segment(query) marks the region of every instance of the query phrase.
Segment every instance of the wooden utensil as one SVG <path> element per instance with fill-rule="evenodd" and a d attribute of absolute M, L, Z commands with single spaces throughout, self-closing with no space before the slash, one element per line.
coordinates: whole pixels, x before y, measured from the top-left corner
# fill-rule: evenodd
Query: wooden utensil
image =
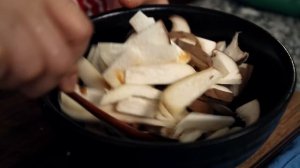
<path fill-rule="evenodd" d="M 74 92 L 69 92 L 71 93 L 65 93 L 83 107 L 89 112 L 96 117 L 101 120 L 106 122 L 114 127 L 118 130 L 123 134 L 127 135 L 128 137 L 137 139 L 142 140 L 156 140 L 157 138 L 153 135 L 149 133 L 140 131 L 124 122 L 117 119 L 111 116 L 103 111 L 102 110 L 83 98 L 78 94 Z"/>

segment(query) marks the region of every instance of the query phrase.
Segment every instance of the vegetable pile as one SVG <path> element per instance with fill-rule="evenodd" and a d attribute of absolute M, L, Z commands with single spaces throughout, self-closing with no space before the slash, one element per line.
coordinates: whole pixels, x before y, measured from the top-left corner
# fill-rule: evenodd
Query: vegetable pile
<path fill-rule="evenodd" d="M 123 121 L 142 131 L 146 131 L 183 142 L 192 142 L 198 140 L 217 138 L 239 130 L 256 122 L 260 114 L 260 106 L 256 98 L 234 109 L 229 108 L 230 103 L 241 93 L 250 78 L 253 67 L 245 62 L 250 54 L 241 50 L 238 45 L 239 31 L 235 34 L 228 46 L 225 41 L 217 42 L 197 36 L 192 33 L 187 21 L 180 16 L 174 15 L 169 18 L 172 23 L 172 28 L 169 32 L 162 21 L 147 16 L 140 10 L 129 21 L 134 31 L 124 43 L 102 42 L 92 46 L 87 57 L 80 60 L 78 64 L 79 76 L 84 85 L 76 88 L 76 92 L 111 116 Z M 88 123 L 98 122 L 100 121 L 64 93 L 61 93 L 60 106 L 65 113 L 74 119 Z M 236 124 L 238 119 L 242 119 L 245 125 Z"/>

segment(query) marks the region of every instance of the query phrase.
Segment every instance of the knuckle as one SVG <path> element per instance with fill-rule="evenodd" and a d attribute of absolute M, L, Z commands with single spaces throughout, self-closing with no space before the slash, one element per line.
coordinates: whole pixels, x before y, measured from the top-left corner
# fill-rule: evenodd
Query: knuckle
<path fill-rule="evenodd" d="M 20 72 L 20 77 L 23 82 L 24 80 L 24 82 L 33 80 L 42 75 L 44 71 L 44 67 L 42 63 L 39 61 L 34 61 L 29 64 L 27 68 L 25 67 L 26 69 L 20 71 L 19 74 Z"/>
<path fill-rule="evenodd" d="M 93 32 L 93 28 L 91 24 L 91 23 L 87 22 L 89 23 L 83 24 L 82 23 L 77 25 L 75 29 L 73 39 L 77 42 L 75 43 L 80 43 L 85 42 L 89 40 Z"/>
<path fill-rule="evenodd" d="M 52 61 L 49 69 L 50 73 L 52 72 L 52 75 L 57 77 L 60 78 L 60 77 L 65 75 L 69 70 L 72 64 L 75 63 L 75 58 L 67 51 L 62 51 L 62 54 L 58 55 L 61 57 L 55 57 L 60 60 L 54 60 Z"/>

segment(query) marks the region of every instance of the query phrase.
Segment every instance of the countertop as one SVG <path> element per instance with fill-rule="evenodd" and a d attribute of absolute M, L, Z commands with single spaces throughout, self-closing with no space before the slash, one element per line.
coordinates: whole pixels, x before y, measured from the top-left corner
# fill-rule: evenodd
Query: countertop
<path fill-rule="evenodd" d="M 217 10 L 232 14 L 237 16 L 248 20 L 254 23 L 268 31 L 270 33 L 279 41 L 285 46 L 288 51 L 293 58 L 296 65 L 297 71 L 297 78 L 300 79 L 300 18 L 298 18 L 277 13 L 254 8 L 251 6 L 244 5 L 244 4 L 234 0 L 195 0 L 190 2 L 189 1 L 189 5 L 203 7 Z M 298 80 L 296 88 L 300 92 L 300 80 Z"/>

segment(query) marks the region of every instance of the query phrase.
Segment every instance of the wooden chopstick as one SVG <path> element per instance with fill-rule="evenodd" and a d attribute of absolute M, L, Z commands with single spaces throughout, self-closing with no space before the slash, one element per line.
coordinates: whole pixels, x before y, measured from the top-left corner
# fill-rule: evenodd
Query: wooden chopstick
<path fill-rule="evenodd" d="M 126 123 L 115 118 L 111 116 L 99 108 L 88 101 L 78 94 L 74 92 L 69 92 L 71 93 L 66 93 L 66 94 L 82 106 L 89 112 L 99 119 L 108 123 L 109 124 L 110 124 L 122 133 L 123 133 L 129 137 L 141 140 L 153 140 L 157 139 L 156 137 L 148 133 L 140 131 L 135 128 L 130 126 Z"/>

